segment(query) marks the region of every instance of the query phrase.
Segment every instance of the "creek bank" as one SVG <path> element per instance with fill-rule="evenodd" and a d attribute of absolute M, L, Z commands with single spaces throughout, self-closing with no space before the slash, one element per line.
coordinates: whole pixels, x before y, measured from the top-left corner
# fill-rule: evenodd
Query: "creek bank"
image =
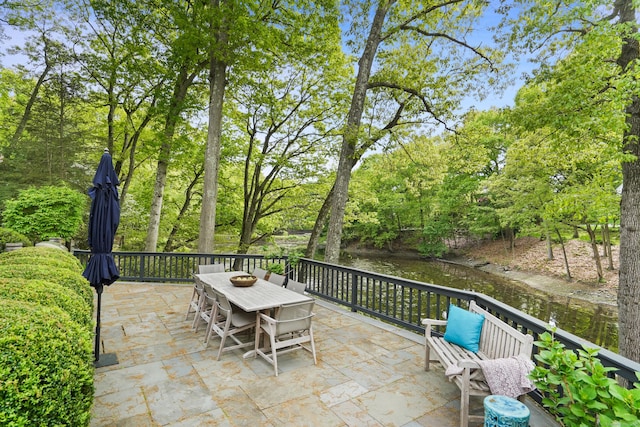
<path fill-rule="evenodd" d="M 485 259 L 476 259 L 468 256 L 462 252 L 449 254 L 441 258 L 426 258 L 416 251 L 405 248 L 397 251 L 382 250 L 369 247 L 351 245 L 343 251 L 354 256 L 394 257 L 392 258 L 431 260 L 463 266 L 479 270 L 511 281 L 517 284 L 522 284 L 547 294 L 555 296 L 570 298 L 586 301 L 591 303 L 604 304 L 617 307 L 617 293 L 610 287 L 600 288 L 590 284 L 575 281 L 571 281 L 548 274 L 536 272 L 513 269 L 507 266 L 490 262 Z"/>
<path fill-rule="evenodd" d="M 605 304 L 613 306 L 617 306 L 617 294 L 608 289 L 599 289 L 591 285 L 533 272 L 514 270 L 507 267 L 482 260 L 476 260 L 461 256 L 453 256 L 440 259 L 438 261 L 465 266 L 477 269 L 496 276 L 524 284 L 530 287 L 552 295 L 578 299 L 587 301 L 592 303 Z"/>

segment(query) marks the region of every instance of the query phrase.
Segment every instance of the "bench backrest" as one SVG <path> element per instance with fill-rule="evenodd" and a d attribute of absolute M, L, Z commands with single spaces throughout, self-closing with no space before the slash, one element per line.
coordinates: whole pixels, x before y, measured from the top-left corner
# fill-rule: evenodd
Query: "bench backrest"
<path fill-rule="evenodd" d="M 479 351 L 491 359 L 502 358 L 506 358 L 520 354 L 524 354 L 531 358 L 533 346 L 533 336 L 522 333 L 491 314 L 477 305 L 474 301 L 470 301 L 469 311 L 478 314 L 484 315 L 485 319 L 483 324 L 479 347 Z"/>

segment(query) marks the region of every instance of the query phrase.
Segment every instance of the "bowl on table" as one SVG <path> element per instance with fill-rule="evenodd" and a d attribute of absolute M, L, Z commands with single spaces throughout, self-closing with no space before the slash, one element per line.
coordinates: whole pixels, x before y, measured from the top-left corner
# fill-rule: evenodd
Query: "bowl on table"
<path fill-rule="evenodd" d="M 229 279 L 232 284 L 237 287 L 248 287 L 253 285 L 257 281 L 257 277 L 252 275 L 240 275 L 238 276 L 234 276 Z"/>

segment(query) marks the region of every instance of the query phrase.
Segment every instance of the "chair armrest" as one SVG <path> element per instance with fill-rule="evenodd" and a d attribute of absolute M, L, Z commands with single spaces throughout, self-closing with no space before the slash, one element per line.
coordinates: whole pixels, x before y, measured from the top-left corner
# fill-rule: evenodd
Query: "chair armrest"
<path fill-rule="evenodd" d="M 268 323 L 271 324 L 275 325 L 276 321 L 275 319 L 265 314 L 260 312 L 258 314 L 261 320 L 263 320 Z"/>

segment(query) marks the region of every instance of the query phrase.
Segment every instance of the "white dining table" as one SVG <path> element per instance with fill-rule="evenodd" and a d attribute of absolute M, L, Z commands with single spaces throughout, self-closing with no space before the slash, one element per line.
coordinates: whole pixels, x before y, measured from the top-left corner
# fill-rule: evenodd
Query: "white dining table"
<path fill-rule="evenodd" d="M 257 279 L 256 283 L 248 287 L 238 287 L 233 285 L 229 279 L 234 276 L 245 275 L 248 273 L 234 271 L 232 272 L 227 272 L 200 274 L 196 274 L 195 279 L 225 295 L 230 302 L 245 311 L 250 312 L 256 312 L 256 334 L 260 335 L 260 318 L 259 313 L 280 307 L 285 304 L 307 302 L 312 300 L 311 297 L 298 293 L 275 284 L 263 279 Z M 255 349 L 244 354 L 245 358 L 255 355 Z"/>

